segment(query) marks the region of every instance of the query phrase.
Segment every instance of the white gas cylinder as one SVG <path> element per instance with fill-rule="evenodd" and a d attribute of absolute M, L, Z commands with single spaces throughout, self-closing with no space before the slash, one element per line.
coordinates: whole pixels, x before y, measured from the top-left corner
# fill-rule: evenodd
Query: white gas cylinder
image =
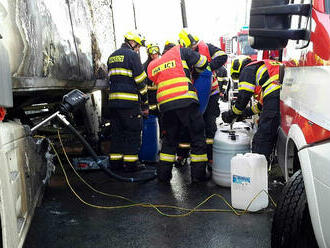
<path fill-rule="evenodd" d="M 246 153 L 250 152 L 251 129 L 248 124 L 240 123 L 234 123 L 234 125 L 231 129 L 229 125 L 225 124 L 220 126 L 216 133 L 214 138 L 213 151 L 212 177 L 213 181 L 218 185 L 226 187 L 231 187 L 230 168 L 231 159 L 237 154 L 242 153 Z"/>
<path fill-rule="evenodd" d="M 267 207 L 269 202 L 267 192 L 268 194 L 268 182 L 267 161 L 264 155 L 253 153 L 247 153 L 243 155 L 239 154 L 232 158 L 231 163 L 231 198 L 232 206 L 237 209 L 245 210 L 248 206 L 252 200 L 254 201 L 251 204 L 248 209 L 250 211 L 257 211 Z M 253 199 L 256 195 L 263 190 L 266 191 L 259 194 L 254 200 Z"/>

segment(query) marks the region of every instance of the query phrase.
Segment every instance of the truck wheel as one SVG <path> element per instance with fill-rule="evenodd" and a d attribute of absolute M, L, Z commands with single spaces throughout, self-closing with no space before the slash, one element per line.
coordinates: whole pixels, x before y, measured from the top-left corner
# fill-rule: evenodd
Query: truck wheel
<path fill-rule="evenodd" d="M 284 188 L 276 209 L 274 213 L 272 226 L 271 241 L 272 248 L 299 248 L 309 248 L 318 247 L 314 234 L 309 213 L 303 178 L 301 170 L 299 170 L 292 176 Z"/>

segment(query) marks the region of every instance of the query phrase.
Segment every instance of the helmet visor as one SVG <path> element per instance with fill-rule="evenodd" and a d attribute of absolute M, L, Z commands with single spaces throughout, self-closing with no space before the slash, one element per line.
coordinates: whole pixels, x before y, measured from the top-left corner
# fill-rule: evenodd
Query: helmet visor
<path fill-rule="evenodd" d="M 148 48 L 148 54 L 156 54 L 160 53 L 159 47 L 155 46 Z"/>

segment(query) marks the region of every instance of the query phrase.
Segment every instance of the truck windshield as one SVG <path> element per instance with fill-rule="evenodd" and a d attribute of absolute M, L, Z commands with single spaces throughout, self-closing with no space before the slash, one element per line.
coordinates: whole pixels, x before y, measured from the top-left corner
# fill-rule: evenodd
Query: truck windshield
<path fill-rule="evenodd" d="M 257 51 L 255 49 L 251 48 L 248 42 L 248 35 L 246 34 L 241 34 L 243 35 L 239 35 L 238 38 L 239 45 L 241 52 L 242 55 L 252 55 L 257 54 Z"/>

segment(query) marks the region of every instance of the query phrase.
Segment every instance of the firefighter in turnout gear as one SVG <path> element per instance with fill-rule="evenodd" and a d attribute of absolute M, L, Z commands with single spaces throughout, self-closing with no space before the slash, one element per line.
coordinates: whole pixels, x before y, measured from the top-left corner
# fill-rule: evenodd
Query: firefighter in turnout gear
<path fill-rule="evenodd" d="M 204 120 L 205 124 L 205 128 L 207 148 L 207 153 L 209 165 L 213 164 L 213 159 L 212 154 L 213 144 L 215 133 L 217 129 L 216 123 L 216 119 L 220 114 L 220 110 L 218 101 L 220 97 L 220 92 L 218 82 L 216 77 L 215 70 L 219 69 L 226 63 L 227 59 L 227 55 L 219 48 L 211 44 L 205 42 L 201 40 L 196 36 L 189 33 L 183 28 L 179 34 L 180 42 L 184 47 L 188 47 L 195 51 L 199 52 L 202 55 L 206 56 L 210 66 L 213 76 L 209 101 L 206 109 L 203 115 Z"/>
<path fill-rule="evenodd" d="M 160 160 L 157 172 L 159 180 L 167 182 L 172 178 L 172 168 L 176 158 L 176 149 L 178 142 L 179 131 L 183 126 L 187 128 L 191 138 L 191 172 L 192 182 L 204 181 L 208 179 L 206 172 L 206 165 L 207 159 L 205 138 L 204 131 L 204 124 L 202 116 L 199 110 L 198 98 L 191 81 L 190 69 L 193 67 L 203 70 L 208 66 L 207 58 L 192 50 L 169 43 L 165 47 L 162 57 L 151 62 L 148 67 L 148 76 L 157 86 L 157 98 L 160 111 L 162 115 L 162 124 L 165 132 L 160 155 Z"/>
<path fill-rule="evenodd" d="M 181 127 L 179 133 L 179 141 L 178 146 L 176 152 L 176 157 L 175 166 L 178 167 L 182 167 L 186 165 L 187 165 L 187 160 L 189 156 L 190 148 L 190 139 L 188 129 L 187 127 Z M 173 42 L 168 40 L 168 41 L 165 42 L 164 51 L 163 53 L 170 47 L 177 45 Z"/>
<path fill-rule="evenodd" d="M 142 115 L 148 115 L 148 100 L 146 80 L 147 76 L 143 69 L 138 52 L 141 46 L 144 46 L 145 40 L 143 36 L 136 32 L 129 32 L 124 35 L 125 41 L 120 48 L 110 55 L 108 59 L 108 69 L 109 83 L 110 87 L 108 105 L 110 116 L 111 129 L 110 164 L 113 169 L 125 169 L 125 171 L 134 171 L 145 168 L 140 163 L 138 159 L 138 154 L 141 143 Z"/>
<path fill-rule="evenodd" d="M 149 114 L 157 116 L 158 118 L 160 117 L 158 108 L 157 103 L 156 94 L 157 90 L 157 86 L 148 78 L 147 79 L 148 94 L 149 108 Z M 147 53 L 148 57 L 147 61 L 143 64 L 143 68 L 147 74 L 147 68 L 151 61 L 160 57 L 160 50 L 159 45 L 151 43 L 147 45 Z"/>
<path fill-rule="evenodd" d="M 261 113 L 257 131 L 253 138 L 252 147 L 252 152 L 262 154 L 264 154 L 268 161 L 269 161 L 273 148 L 276 142 L 277 132 L 280 122 L 280 92 L 283 73 L 284 68 L 282 64 L 274 60 L 251 61 L 250 57 L 240 57 L 233 60 L 231 67 L 231 75 L 233 79 L 239 79 L 239 91 L 237 99 L 231 110 L 227 111 L 222 114 L 222 120 L 227 123 L 232 123 L 237 118 L 244 118 L 253 114 Z M 246 107 L 251 97 L 259 85 L 261 88 L 262 98 L 262 106 L 261 101 L 249 108 Z"/>

